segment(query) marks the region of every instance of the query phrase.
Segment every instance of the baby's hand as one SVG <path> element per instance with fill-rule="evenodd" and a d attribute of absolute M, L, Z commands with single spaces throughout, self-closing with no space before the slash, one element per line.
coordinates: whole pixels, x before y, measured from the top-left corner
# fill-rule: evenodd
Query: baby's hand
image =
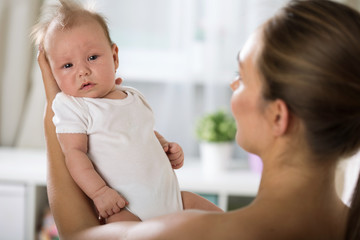
<path fill-rule="evenodd" d="M 160 134 L 156 131 L 154 131 L 156 136 L 158 139 L 160 143 L 163 148 L 169 159 L 173 169 L 178 169 L 182 167 L 184 162 L 184 154 L 182 149 L 180 145 L 174 142 L 169 142 Z"/>
<path fill-rule="evenodd" d="M 173 169 L 178 169 L 182 167 L 184 163 L 184 154 L 182 149 L 180 145 L 174 142 L 168 142 L 163 145 L 163 148 L 169 159 Z"/>
<path fill-rule="evenodd" d="M 98 211 L 100 216 L 103 218 L 107 218 L 116 213 L 120 212 L 122 208 L 124 208 L 128 203 L 120 194 L 113 189 L 106 186 L 101 189 L 100 188 L 99 194 L 96 195 L 93 199 L 95 205 Z"/>

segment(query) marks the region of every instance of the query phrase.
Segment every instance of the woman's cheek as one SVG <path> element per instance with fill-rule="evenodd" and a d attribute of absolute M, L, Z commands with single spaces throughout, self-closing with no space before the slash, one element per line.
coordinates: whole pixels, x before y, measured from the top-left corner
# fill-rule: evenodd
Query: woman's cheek
<path fill-rule="evenodd" d="M 238 115 L 238 108 L 239 108 L 237 99 L 238 97 L 236 93 L 233 93 L 232 97 L 231 98 L 231 110 L 234 118 L 237 123 Z"/>

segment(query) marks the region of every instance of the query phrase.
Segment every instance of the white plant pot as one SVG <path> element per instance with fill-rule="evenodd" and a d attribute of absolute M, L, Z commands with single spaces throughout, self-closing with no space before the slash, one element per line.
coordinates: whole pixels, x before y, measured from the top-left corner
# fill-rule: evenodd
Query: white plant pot
<path fill-rule="evenodd" d="M 203 171 L 206 175 L 210 175 L 225 171 L 228 169 L 230 161 L 231 161 L 233 152 L 233 142 L 222 142 L 218 143 L 206 142 L 200 142 L 200 153 L 202 164 Z"/>

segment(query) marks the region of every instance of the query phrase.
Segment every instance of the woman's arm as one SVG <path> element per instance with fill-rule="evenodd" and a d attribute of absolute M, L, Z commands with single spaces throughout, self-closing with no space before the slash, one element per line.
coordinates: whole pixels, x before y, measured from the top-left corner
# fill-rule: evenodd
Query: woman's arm
<path fill-rule="evenodd" d="M 215 239 L 222 239 L 218 226 L 223 223 L 223 219 L 219 213 L 208 213 L 197 211 L 183 211 L 141 222 L 117 222 L 99 226 L 91 227 L 82 231 L 80 231 L 73 235 L 71 239 L 81 240 L 85 239 L 89 240 L 106 239 L 133 240 L 183 240 L 183 239 L 190 240 L 206 239 L 210 240 Z"/>
<path fill-rule="evenodd" d="M 54 79 L 50 68 L 46 59 L 44 51 L 40 51 L 38 57 L 38 62 L 41 70 L 46 96 L 46 105 L 44 119 L 44 127 L 47 152 L 48 166 L 47 187 L 49 202 L 60 236 L 64 238 L 75 233 L 89 228 L 94 226 L 99 225 L 94 209 L 90 201 L 73 180 L 69 173 L 65 164 L 64 156 L 57 139 L 54 126 L 52 121 L 53 113 L 51 108 L 52 102 L 56 94 L 60 91 Z"/>

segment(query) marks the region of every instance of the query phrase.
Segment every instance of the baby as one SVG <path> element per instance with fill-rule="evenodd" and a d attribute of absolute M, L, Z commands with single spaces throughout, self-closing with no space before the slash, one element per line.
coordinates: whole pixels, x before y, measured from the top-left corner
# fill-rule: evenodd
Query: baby
<path fill-rule="evenodd" d="M 52 105 L 55 116 L 53 120 L 61 147 L 65 156 L 66 164 L 72 177 L 78 185 L 94 203 L 101 217 L 110 222 L 126 220 L 142 220 L 190 208 L 221 211 L 218 207 L 196 194 L 181 191 L 175 174 L 172 168 L 177 169 L 183 165 L 184 155 L 181 147 L 177 143 L 168 142 L 158 133 L 154 131 L 154 119 L 152 111 L 142 94 L 134 88 L 120 86 L 122 80 L 114 77 L 119 64 L 118 57 L 118 46 L 111 41 L 106 21 L 98 14 L 90 11 L 78 4 L 70 1 L 60 1 L 56 8 L 52 7 L 47 19 L 42 19 L 34 28 L 33 35 L 37 43 L 43 47 L 55 79 L 62 92 L 58 93 Z"/>

